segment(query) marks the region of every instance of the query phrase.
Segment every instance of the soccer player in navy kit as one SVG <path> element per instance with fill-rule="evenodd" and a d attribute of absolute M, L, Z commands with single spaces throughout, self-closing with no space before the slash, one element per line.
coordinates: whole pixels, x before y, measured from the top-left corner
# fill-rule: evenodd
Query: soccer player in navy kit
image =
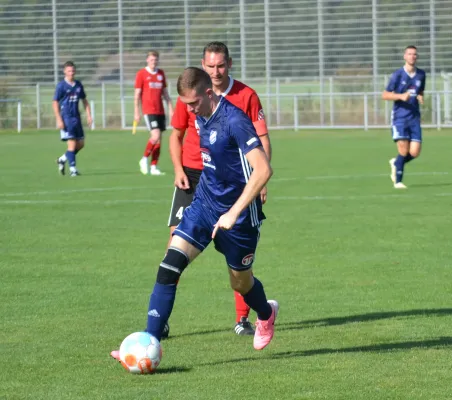
<path fill-rule="evenodd" d="M 269 344 L 274 334 L 274 324 L 279 306 L 275 300 L 267 300 L 262 284 L 252 272 L 260 225 L 265 216 L 262 212 L 260 193 L 272 175 L 272 170 L 252 122 L 243 111 L 233 105 L 224 97 L 216 95 L 212 88 L 212 82 L 208 74 L 202 69 L 189 67 L 179 76 L 177 88 L 181 101 L 186 104 L 188 111 L 196 114 L 200 132 L 200 140 L 203 163 L 203 170 L 191 205 L 185 209 L 180 224 L 176 227 L 169 247 L 163 260 L 160 264 L 155 285 L 149 303 L 146 331 L 160 340 L 164 326 L 171 313 L 176 295 L 177 283 L 184 269 L 213 241 L 216 249 L 225 256 L 229 271 L 230 281 L 232 289 L 242 294 L 246 303 L 258 314 L 254 338 L 254 349 L 261 350 Z"/>
<path fill-rule="evenodd" d="M 422 136 L 420 110 L 420 105 L 424 104 L 423 94 L 425 89 L 426 73 L 422 70 L 416 67 L 417 55 L 417 50 L 415 46 L 409 46 L 405 48 L 404 55 L 405 65 L 393 73 L 387 86 L 382 95 L 383 100 L 394 101 L 391 126 L 392 138 L 397 144 L 398 156 L 389 161 L 391 169 L 391 179 L 396 189 L 404 189 L 408 188 L 402 182 L 405 164 L 419 156 L 421 150 Z"/>
<path fill-rule="evenodd" d="M 61 140 L 67 142 L 67 152 L 57 159 L 58 168 L 61 175 L 65 175 L 65 163 L 68 162 L 70 170 L 70 176 L 74 177 L 79 175 L 76 165 L 76 155 L 84 146 L 84 133 L 78 106 L 79 100 L 82 100 L 85 109 L 88 126 L 92 126 L 92 120 L 90 107 L 82 83 L 74 79 L 76 71 L 75 64 L 71 61 L 64 63 L 64 80 L 57 84 L 53 100 L 53 109 L 55 114 L 57 126 L 60 130 Z"/>

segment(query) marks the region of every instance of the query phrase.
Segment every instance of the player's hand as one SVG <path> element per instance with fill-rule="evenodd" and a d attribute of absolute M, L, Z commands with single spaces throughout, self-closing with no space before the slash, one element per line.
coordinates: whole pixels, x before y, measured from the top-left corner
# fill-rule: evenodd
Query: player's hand
<path fill-rule="evenodd" d="M 262 204 L 265 204 L 267 199 L 267 187 L 265 187 L 267 186 L 263 187 L 260 193 L 260 196 Z"/>
<path fill-rule="evenodd" d="M 179 172 L 181 173 L 176 173 L 174 183 L 177 188 L 184 190 L 186 190 L 190 188 L 188 176 L 183 172 Z"/>
<path fill-rule="evenodd" d="M 91 128 L 93 123 L 93 120 L 90 114 L 89 116 L 88 114 L 87 119 L 87 123 L 90 128 Z"/>
<path fill-rule="evenodd" d="M 136 122 L 138 124 L 140 120 L 140 116 L 139 112 L 135 112 L 134 115 L 134 119 Z"/>
<path fill-rule="evenodd" d="M 418 94 L 417 99 L 419 103 L 419 104 L 423 105 L 424 104 L 424 100 L 423 95 L 419 95 Z"/>
<path fill-rule="evenodd" d="M 410 99 L 411 95 L 412 94 L 408 91 L 404 93 L 401 96 L 401 100 L 406 102 Z"/>
<path fill-rule="evenodd" d="M 60 117 L 60 119 L 57 119 L 57 125 L 58 129 L 63 130 L 65 129 L 65 126 L 63 121 Z"/>
<path fill-rule="evenodd" d="M 214 239 L 218 230 L 218 229 L 229 230 L 234 226 L 239 216 L 234 214 L 229 211 L 228 213 L 222 215 L 214 226 L 214 229 L 212 233 L 212 239 Z"/>

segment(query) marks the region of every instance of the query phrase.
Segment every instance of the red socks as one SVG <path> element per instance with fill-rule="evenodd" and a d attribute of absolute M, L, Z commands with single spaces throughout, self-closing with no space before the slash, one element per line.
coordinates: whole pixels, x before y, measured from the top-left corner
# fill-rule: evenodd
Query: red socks
<path fill-rule="evenodd" d="M 244 299 L 242 295 L 239 293 L 234 291 L 235 302 L 236 314 L 236 322 L 239 322 L 241 317 L 245 317 L 248 318 L 250 310 L 250 307 L 246 304 Z"/>
<path fill-rule="evenodd" d="M 153 147 L 152 152 L 151 150 L 152 156 L 151 166 L 152 165 L 157 165 L 159 159 L 160 153 L 160 147 L 161 147 L 159 143 L 156 143 Z"/>
<path fill-rule="evenodd" d="M 149 157 L 155 146 L 151 141 L 150 138 L 146 146 L 144 153 L 144 157 Z"/>

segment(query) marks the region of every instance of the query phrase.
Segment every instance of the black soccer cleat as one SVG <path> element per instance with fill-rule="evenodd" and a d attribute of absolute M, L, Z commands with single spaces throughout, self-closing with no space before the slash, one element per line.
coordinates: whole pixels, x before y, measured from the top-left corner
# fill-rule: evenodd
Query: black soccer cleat
<path fill-rule="evenodd" d="M 254 329 L 248 318 L 245 317 L 241 317 L 240 321 L 235 325 L 234 330 L 237 335 L 254 335 L 255 333 Z"/>
<path fill-rule="evenodd" d="M 162 333 L 161 335 L 161 339 L 167 339 L 169 337 L 169 333 L 170 329 L 168 322 L 166 322 Z"/>

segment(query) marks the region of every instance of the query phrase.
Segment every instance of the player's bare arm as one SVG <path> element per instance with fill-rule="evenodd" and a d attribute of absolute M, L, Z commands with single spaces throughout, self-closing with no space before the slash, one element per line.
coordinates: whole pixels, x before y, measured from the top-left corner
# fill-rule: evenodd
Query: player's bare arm
<path fill-rule="evenodd" d="M 421 93 L 419 95 L 418 93 L 417 99 L 419 103 L 419 104 L 423 105 L 424 103 L 424 95 L 425 94 Z"/>
<path fill-rule="evenodd" d="M 141 88 L 135 88 L 134 97 L 134 120 L 138 123 L 140 119 L 140 114 L 141 96 L 141 92 L 142 92 Z"/>
<path fill-rule="evenodd" d="M 385 90 L 382 94 L 382 98 L 383 100 L 394 101 L 400 101 L 398 100 L 404 101 L 408 101 L 411 95 L 408 91 L 404 93 L 400 94 L 393 92 L 389 92 Z"/>
<path fill-rule="evenodd" d="M 272 151 L 270 139 L 268 133 L 259 137 L 261 141 L 264 150 L 266 154 L 269 161 L 270 163 L 271 161 Z M 265 204 L 267 200 L 267 195 L 268 191 L 267 186 L 264 186 L 261 191 L 260 194 L 262 204 Z"/>
<path fill-rule="evenodd" d="M 177 188 L 185 190 L 190 188 L 188 178 L 183 169 L 182 160 L 182 152 L 183 138 L 186 132 L 184 131 L 174 128 L 173 129 L 169 139 L 169 144 L 170 154 L 174 169 L 175 175 L 175 179 L 174 183 Z"/>
<path fill-rule="evenodd" d="M 59 102 L 54 100 L 52 103 L 52 105 L 56 119 L 56 122 L 58 129 L 65 129 L 64 123 L 63 121 L 60 113 Z"/>
<path fill-rule="evenodd" d="M 85 109 L 87 121 L 88 126 L 91 127 L 93 122 L 91 112 L 89 101 L 86 98 L 82 100 Z"/>
<path fill-rule="evenodd" d="M 173 106 L 172 101 L 168 92 L 167 88 L 164 88 L 162 91 L 162 96 L 167 103 L 169 116 L 168 116 L 170 121 L 171 120 L 174 110 Z"/>
<path fill-rule="evenodd" d="M 247 183 L 241 195 L 234 204 L 229 211 L 221 216 L 215 226 L 212 236 L 214 238 L 218 229 L 223 229 L 227 230 L 231 229 L 242 212 L 260 193 L 263 187 L 266 185 L 273 173 L 273 172 L 268 159 L 262 147 L 259 146 L 246 154 L 246 157 L 253 170 Z"/>

